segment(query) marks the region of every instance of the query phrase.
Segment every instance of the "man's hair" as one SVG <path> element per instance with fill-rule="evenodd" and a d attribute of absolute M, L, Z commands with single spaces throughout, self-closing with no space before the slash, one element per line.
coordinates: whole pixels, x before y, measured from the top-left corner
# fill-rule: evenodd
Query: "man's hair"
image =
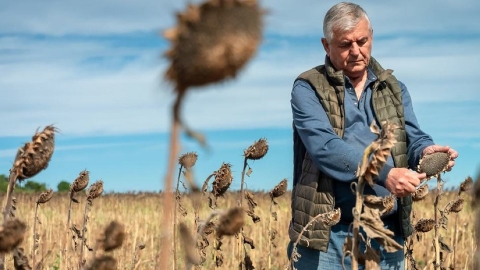
<path fill-rule="evenodd" d="M 364 9 L 358 5 L 353 3 L 346 2 L 342 2 L 335 5 L 328 10 L 325 16 L 323 24 L 323 30 L 324 36 L 329 43 L 333 37 L 333 32 L 337 30 L 342 31 L 349 31 L 353 29 L 358 23 L 361 19 L 365 18 L 369 25 L 370 30 L 372 30 L 368 16 Z"/>

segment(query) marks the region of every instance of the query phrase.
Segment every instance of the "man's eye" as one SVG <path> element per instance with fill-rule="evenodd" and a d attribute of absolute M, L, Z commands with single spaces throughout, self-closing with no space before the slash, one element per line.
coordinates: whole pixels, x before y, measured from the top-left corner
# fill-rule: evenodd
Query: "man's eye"
<path fill-rule="evenodd" d="M 362 39 L 357 42 L 358 45 L 361 46 L 365 45 L 367 43 L 368 39 L 364 38 L 366 39 Z"/>

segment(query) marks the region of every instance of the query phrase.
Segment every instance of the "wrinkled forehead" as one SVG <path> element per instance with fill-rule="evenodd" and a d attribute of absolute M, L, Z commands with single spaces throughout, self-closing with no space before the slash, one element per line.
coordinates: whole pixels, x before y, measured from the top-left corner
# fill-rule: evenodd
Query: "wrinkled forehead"
<path fill-rule="evenodd" d="M 369 36 L 372 34 L 372 30 L 369 23 L 368 19 L 364 18 L 360 18 L 360 19 L 356 21 L 352 21 L 352 23 L 348 25 L 336 25 L 332 27 L 333 38 L 336 39 L 346 39 L 359 38 L 367 36 Z"/>

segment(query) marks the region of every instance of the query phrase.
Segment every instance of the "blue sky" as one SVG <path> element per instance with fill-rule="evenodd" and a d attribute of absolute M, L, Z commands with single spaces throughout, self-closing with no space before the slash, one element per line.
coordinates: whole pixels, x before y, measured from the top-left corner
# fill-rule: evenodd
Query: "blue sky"
<path fill-rule="evenodd" d="M 134 1 L 0 1 L 0 127 L 0 173 L 7 175 L 15 156 L 16 149 L 28 141 L 36 130 L 52 123 L 60 129 L 56 139 L 56 149 L 48 168 L 33 178 L 55 189 L 60 180 L 73 181 L 81 170 L 88 169 L 93 181 L 103 179 L 106 191 L 157 191 L 162 188 L 168 154 L 170 108 L 173 98 L 171 85 L 162 79 L 168 63 L 161 55 L 171 46 L 159 33 L 175 24 L 175 13 L 183 10 L 189 1 L 144 0 Z M 293 81 L 300 72 L 322 63 L 325 55 L 320 43 L 323 15 L 337 1 L 283 1 L 268 0 L 259 2 L 267 11 L 263 41 L 256 55 L 234 80 L 190 91 L 184 104 L 183 118 L 193 128 L 204 133 L 210 145 L 208 150 L 200 148 L 194 141 L 182 136 L 182 153 L 196 151 L 199 157 L 194 169 L 196 182 L 201 183 L 224 162 L 230 163 L 234 172 L 233 188 L 239 188 L 243 163 L 243 150 L 260 138 L 267 138 L 271 148 L 264 159 L 249 163 L 254 172 L 246 180 L 248 189 L 269 190 L 283 178 L 292 179 L 292 154 L 290 92 Z M 448 187 L 457 186 L 467 176 L 476 176 L 480 163 L 479 153 L 480 147 L 480 92 L 477 88 L 480 58 L 480 2 L 475 0 L 459 1 L 357 1 L 369 14 L 374 30 L 373 56 L 386 68 L 392 68 L 396 77 L 406 84 L 414 101 L 414 108 L 422 128 L 432 136 L 437 144 L 451 145 L 460 152 L 456 167 L 444 176 Z"/>

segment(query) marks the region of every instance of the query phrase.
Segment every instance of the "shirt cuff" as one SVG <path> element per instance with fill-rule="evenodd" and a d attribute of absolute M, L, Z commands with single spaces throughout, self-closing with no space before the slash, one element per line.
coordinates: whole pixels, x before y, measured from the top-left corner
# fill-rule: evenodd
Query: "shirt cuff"
<path fill-rule="evenodd" d="M 391 169 L 394 168 L 393 166 L 386 163 L 379 172 L 379 175 L 377 180 L 377 184 L 383 187 L 385 187 L 385 182 L 386 184 L 387 177 Z"/>

